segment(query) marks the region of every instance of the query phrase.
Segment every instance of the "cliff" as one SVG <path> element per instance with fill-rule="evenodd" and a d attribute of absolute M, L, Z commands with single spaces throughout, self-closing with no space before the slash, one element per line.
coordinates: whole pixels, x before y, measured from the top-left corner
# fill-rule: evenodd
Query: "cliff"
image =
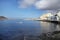
<path fill-rule="evenodd" d="M 8 19 L 6 17 L 2 16 L 0 16 L 0 20 L 3 20 Z"/>

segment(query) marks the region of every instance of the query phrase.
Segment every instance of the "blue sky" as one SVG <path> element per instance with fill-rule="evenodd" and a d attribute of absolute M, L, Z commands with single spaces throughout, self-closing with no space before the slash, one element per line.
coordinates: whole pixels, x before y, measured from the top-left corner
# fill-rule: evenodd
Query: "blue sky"
<path fill-rule="evenodd" d="M 5 16 L 9 18 L 37 18 L 42 15 L 45 11 L 36 9 L 34 6 L 26 8 L 18 8 L 18 1 L 20 0 L 0 0 L 0 16 Z"/>

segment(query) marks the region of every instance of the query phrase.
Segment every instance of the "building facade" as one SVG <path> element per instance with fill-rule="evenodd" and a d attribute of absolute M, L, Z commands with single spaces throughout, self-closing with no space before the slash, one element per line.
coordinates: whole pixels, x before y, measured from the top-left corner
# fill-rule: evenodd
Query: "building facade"
<path fill-rule="evenodd" d="M 60 11 L 58 14 L 57 12 L 54 16 L 52 13 L 47 13 L 41 16 L 40 19 L 43 20 L 47 20 L 56 21 L 60 21 Z"/>

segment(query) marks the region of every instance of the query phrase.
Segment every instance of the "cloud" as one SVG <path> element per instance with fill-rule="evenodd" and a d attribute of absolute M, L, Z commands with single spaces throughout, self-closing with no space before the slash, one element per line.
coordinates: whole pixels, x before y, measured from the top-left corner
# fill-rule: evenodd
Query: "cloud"
<path fill-rule="evenodd" d="M 19 7 L 24 8 L 26 8 L 31 6 L 38 0 L 22 0 Z"/>
<path fill-rule="evenodd" d="M 51 11 L 56 12 L 60 11 L 60 0 L 22 0 L 19 7 L 25 8 L 29 7 L 33 5 L 34 6 L 38 9 L 43 10 L 49 10 L 51 13 Z"/>
<path fill-rule="evenodd" d="M 49 12 L 55 13 L 59 11 L 60 11 L 60 0 L 41 0 L 37 2 L 36 1 L 35 5 L 37 9 L 45 10 L 49 10 Z"/>
<path fill-rule="evenodd" d="M 60 0 L 41 0 L 37 2 L 36 2 L 35 6 L 39 9 L 50 10 L 59 10 L 60 8 Z"/>

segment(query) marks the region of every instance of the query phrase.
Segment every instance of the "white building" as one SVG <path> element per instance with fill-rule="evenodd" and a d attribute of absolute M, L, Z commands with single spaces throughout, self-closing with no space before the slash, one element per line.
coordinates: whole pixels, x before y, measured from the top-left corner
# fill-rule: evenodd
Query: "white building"
<path fill-rule="evenodd" d="M 50 17 L 54 16 L 50 13 L 47 13 L 43 15 L 39 18 L 42 20 L 50 20 Z"/>
<path fill-rule="evenodd" d="M 57 13 L 58 17 L 58 21 L 60 21 L 60 12 Z"/>
<path fill-rule="evenodd" d="M 60 12 L 56 13 L 55 15 L 50 13 L 45 14 L 40 17 L 41 20 L 47 20 L 56 21 L 60 21 Z"/>

